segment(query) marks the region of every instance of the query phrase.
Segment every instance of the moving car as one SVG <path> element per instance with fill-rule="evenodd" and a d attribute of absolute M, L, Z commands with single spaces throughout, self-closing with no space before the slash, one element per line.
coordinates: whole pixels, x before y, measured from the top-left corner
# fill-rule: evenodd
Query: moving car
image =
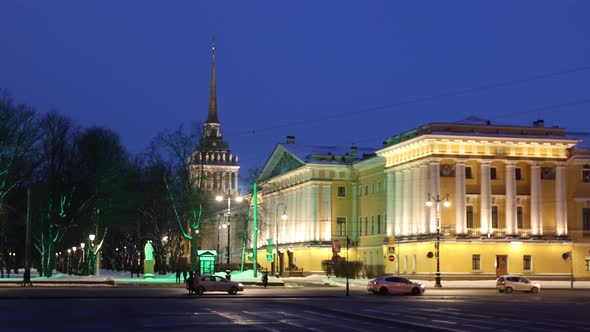
<path fill-rule="evenodd" d="M 231 281 L 225 278 L 215 275 L 202 275 L 197 277 L 198 279 L 194 281 L 194 287 L 197 294 L 200 295 L 206 292 L 217 291 L 226 292 L 232 295 L 236 294 L 240 291 L 244 290 L 243 284 L 238 282 Z"/>
<path fill-rule="evenodd" d="M 425 290 L 424 285 L 419 283 L 413 282 L 407 279 L 402 277 L 390 276 L 382 276 L 384 277 L 379 277 L 370 281 L 367 286 L 368 291 L 372 292 L 374 294 L 386 295 L 391 294 L 405 294 L 418 295 L 423 294 Z"/>
<path fill-rule="evenodd" d="M 510 293 L 514 291 L 521 291 L 534 293 L 538 293 L 541 287 L 539 283 L 533 283 L 528 279 L 524 277 L 516 275 L 501 275 L 497 280 L 496 289 L 501 293 Z"/>

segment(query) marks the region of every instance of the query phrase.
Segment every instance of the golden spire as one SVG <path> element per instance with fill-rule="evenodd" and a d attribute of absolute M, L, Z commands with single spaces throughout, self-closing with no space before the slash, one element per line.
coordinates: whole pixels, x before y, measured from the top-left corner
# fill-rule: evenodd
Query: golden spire
<path fill-rule="evenodd" d="M 217 115 L 217 111 L 216 88 L 216 84 L 215 61 L 215 35 L 213 35 L 212 40 L 212 67 L 211 72 L 210 89 L 210 93 L 209 106 L 207 123 L 219 123 Z"/>

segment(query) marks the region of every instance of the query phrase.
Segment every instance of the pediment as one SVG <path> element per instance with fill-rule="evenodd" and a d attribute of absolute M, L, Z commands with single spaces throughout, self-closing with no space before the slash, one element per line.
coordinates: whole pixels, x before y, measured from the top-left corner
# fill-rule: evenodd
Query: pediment
<path fill-rule="evenodd" d="M 262 170 L 257 180 L 259 182 L 291 171 L 305 165 L 305 162 L 286 149 L 282 145 L 278 145 L 273 152 L 265 165 Z"/>

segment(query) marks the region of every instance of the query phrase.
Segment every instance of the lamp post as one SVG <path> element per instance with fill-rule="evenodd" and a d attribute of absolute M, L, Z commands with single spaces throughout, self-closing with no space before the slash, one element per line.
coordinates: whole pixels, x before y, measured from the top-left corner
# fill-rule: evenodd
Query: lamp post
<path fill-rule="evenodd" d="M 95 234 L 89 234 L 89 249 L 88 247 L 89 252 L 88 269 L 90 273 L 89 274 L 95 275 L 95 270 L 93 266 L 94 261 L 95 259 L 94 246 Z"/>
<path fill-rule="evenodd" d="M 66 266 L 66 270 L 68 274 L 71 274 L 71 249 L 67 249 L 67 252 L 68 254 L 66 262 L 67 262 Z"/>
<path fill-rule="evenodd" d="M 223 201 L 225 198 L 227 201 L 227 212 L 224 214 L 227 218 L 226 229 L 227 227 L 227 247 L 226 254 L 227 252 L 226 261 L 226 269 L 229 269 L 230 263 L 230 233 L 231 211 L 231 202 L 233 198 L 236 202 L 240 202 L 243 200 L 242 196 L 238 195 L 219 195 L 215 197 L 217 201 Z"/>
<path fill-rule="evenodd" d="M 81 241 L 80 246 L 82 253 L 82 274 L 85 274 L 86 267 L 85 264 L 85 243 Z"/>
<path fill-rule="evenodd" d="M 277 256 L 275 260 L 275 262 L 276 270 L 275 268 L 276 275 L 280 276 L 281 272 L 280 270 L 279 257 L 279 251 L 278 232 L 279 227 L 278 224 L 278 213 L 279 207 L 283 207 L 283 212 L 281 215 L 281 219 L 282 221 L 286 221 L 288 217 L 286 213 L 287 208 L 285 204 L 283 203 L 278 203 L 276 207 L 275 214 L 275 240 Z"/>
<path fill-rule="evenodd" d="M 450 207 L 452 202 L 448 201 L 449 193 L 441 197 L 438 193 L 435 197 L 429 193 L 428 196 L 428 200 L 425 204 L 430 207 L 434 206 L 436 210 L 436 239 L 435 246 L 436 268 L 436 272 L 435 283 L 434 287 L 438 288 L 442 287 L 441 283 L 440 264 L 440 252 L 439 250 L 440 246 L 441 224 L 440 202 L 444 201 L 443 205 L 446 207 Z"/>

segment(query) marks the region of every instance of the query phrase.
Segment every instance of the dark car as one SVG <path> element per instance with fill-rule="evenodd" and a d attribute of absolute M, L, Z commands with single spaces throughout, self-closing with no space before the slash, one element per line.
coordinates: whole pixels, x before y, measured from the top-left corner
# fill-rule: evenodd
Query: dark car
<path fill-rule="evenodd" d="M 424 285 L 419 283 L 413 282 L 407 279 L 402 277 L 390 276 L 382 276 L 384 277 L 379 277 L 370 281 L 367 286 L 368 291 L 372 292 L 374 294 L 388 295 L 389 294 L 405 294 L 418 295 L 423 294 L 425 290 Z"/>
<path fill-rule="evenodd" d="M 238 282 L 231 281 L 222 277 L 214 275 L 200 275 L 202 276 L 197 276 L 198 280 L 194 280 L 194 288 L 196 293 L 200 295 L 206 292 L 217 291 L 226 292 L 233 295 L 237 294 L 239 290 L 240 291 L 244 290 L 243 284 Z"/>

